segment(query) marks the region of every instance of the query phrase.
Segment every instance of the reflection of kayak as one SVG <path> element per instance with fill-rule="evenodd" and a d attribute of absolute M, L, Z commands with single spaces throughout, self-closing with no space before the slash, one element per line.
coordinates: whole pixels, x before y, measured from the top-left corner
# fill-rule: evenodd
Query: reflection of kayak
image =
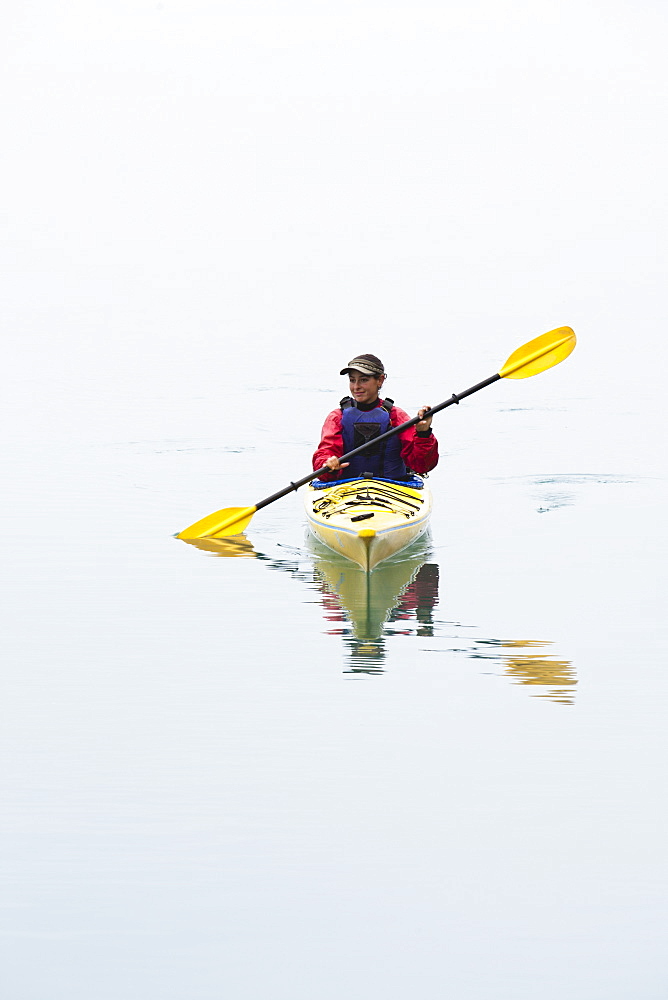
<path fill-rule="evenodd" d="M 431 509 L 431 495 L 418 476 L 404 484 L 380 479 L 356 479 L 330 484 L 315 482 L 305 492 L 305 506 L 310 530 L 324 545 L 356 563 L 367 572 L 373 570 L 378 564 L 399 552 L 422 535 L 427 530 Z"/>
<path fill-rule="evenodd" d="M 426 561 L 428 548 L 420 542 L 395 559 L 385 562 L 370 574 L 363 571 L 349 560 L 335 555 L 314 541 L 315 566 L 316 576 L 322 580 L 324 591 L 335 595 L 337 602 L 352 624 L 355 639 L 359 642 L 374 642 L 382 636 L 383 627 Z"/>

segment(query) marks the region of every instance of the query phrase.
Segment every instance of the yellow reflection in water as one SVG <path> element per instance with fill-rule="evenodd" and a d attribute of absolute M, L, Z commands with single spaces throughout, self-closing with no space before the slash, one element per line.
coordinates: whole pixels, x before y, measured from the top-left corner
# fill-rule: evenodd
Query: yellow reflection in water
<path fill-rule="evenodd" d="M 535 685 L 552 690 L 536 692 L 535 696 L 542 697 L 566 704 L 573 704 L 577 681 L 572 663 L 543 654 L 525 654 L 511 653 L 504 656 L 506 673 L 516 683 L 522 685 Z M 550 643 L 527 643 L 516 642 L 503 644 L 521 648 L 528 646 L 548 646 Z"/>
<path fill-rule="evenodd" d="M 433 636 L 433 610 L 438 601 L 438 565 L 425 564 L 428 550 L 423 539 L 411 546 L 401 555 L 383 564 L 369 575 L 354 563 L 332 552 L 313 539 L 309 539 L 309 548 L 313 563 L 313 582 L 318 592 L 329 634 L 342 636 L 352 672 L 382 673 L 385 656 L 385 626 L 393 624 L 392 634 Z M 229 557 L 253 557 L 267 562 L 270 567 L 295 573 L 295 562 L 271 559 L 256 550 L 244 534 L 219 539 L 207 537 L 181 540 L 216 556 Z"/>
<path fill-rule="evenodd" d="M 422 544 L 406 551 L 403 556 L 382 564 L 369 575 L 351 562 L 340 557 L 319 546 L 313 547 L 315 576 L 325 617 L 330 626 L 327 633 L 341 635 L 352 672 L 381 673 L 385 656 L 386 626 L 393 625 L 392 634 L 407 634 L 424 636 L 433 634 L 433 610 L 438 601 L 438 565 L 426 563 L 427 552 Z"/>
<path fill-rule="evenodd" d="M 387 637 L 402 635 L 432 637 L 447 624 L 434 622 L 434 610 L 439 602 L 439 564 L 427 562 L 428 549 L 422 540 L 394 559 L 380 565 L 370 574 L 311 539 L 309 545 L 313 566 L 312 581 L 319 595 L 328 634 L 341 636 L 351 673 L 379 674 L 383 672 Z M 489 659 L 501 664 L 505 673 L 514 684 L 540 688 L 531 694 L 563 704 L 573 705 L 577 681 L 572 661 L 555 658 L 545 651 L 553 644 L 545 641 L 523 640 L 477 639 L 467 648 L 458 647 L 447 651 L 465 653 L 475 659 Z M 255 549 L 244 534 L 222 538 L 182 539 L 214 556 L 256 558 L 266 561 L 270 568 L 282 570 L 305 579 L 310 578 L 297 570 L 295 561 L 271 559 Z"/>
<path fill-rule="evenodd" d="M 208 537 L 185 539 L 180 539 L 198 548 L 212 553 L 217 556 L 228 557 L 257 557 L 258 555 L 249 539 L 243 534 L 218 539 Z"/>
<path fill-rule="evenodd" d="M 516 684 L 524 686 L 536 686 L 550 689 L 532 693 L 534 697 L 542 697 L 564 704 L 574 704 L 575 688 L 577 680 L 572 661 L 556 658 L 545 652 L 522 652 L 522 650 L 537 649 L 544 650 L 552 645 L 552 642 L 527 640 L 486 640 L 483 644 L 497 647 L 505 673 Z"/>

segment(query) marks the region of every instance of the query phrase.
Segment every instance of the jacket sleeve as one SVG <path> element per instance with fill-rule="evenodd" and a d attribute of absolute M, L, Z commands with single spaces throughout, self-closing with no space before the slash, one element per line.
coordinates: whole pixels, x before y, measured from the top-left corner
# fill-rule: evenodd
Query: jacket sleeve
<path fill-rule="evenodd" d="M 331 412 L 327 417 L 323 426 L 319 445 L 312 458 L 312 466 L 314 471 L 322 468 L 326 460 L 333 455 L 340 458 L 344 452 L 341 422 L 342 414 L 340 408 Z M 341 477 L 340 472 L 322 474 L 322 480 L 335 480 Z"/>
<path fill-rule="evenodd" d="M 438 443 L 433 432 L 427 436 L 418 436 L 415 425 L 400 433 L 399 437 L 401 442 L 401 458 L 405 465 L 416 473 L 421 474 L 429 472 L 435 468 L 439 460 Z M 411 419 L 406 412 L 395 406 L 391 412 L 391 420 L 392 426 L 397 426 Z"/>

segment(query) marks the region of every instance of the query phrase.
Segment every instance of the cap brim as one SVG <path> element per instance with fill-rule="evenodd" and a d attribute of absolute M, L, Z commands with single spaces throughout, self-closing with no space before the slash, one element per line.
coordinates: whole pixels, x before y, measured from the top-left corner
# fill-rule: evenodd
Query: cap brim
<path fill-rule="evenodd" d="M 347 367 L 341 370 L 340 373 L 342 375 L 348 374 L 352 371 L 358 371 L 364 374 L 379 377 L 384 373 L 377 370 L 360 365 L 359 367 Z"/>

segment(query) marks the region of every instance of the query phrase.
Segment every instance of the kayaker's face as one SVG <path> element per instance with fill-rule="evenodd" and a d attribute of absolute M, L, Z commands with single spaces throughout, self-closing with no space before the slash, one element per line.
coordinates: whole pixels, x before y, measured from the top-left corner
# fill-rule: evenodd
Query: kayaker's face
<path fill-rule="evenodd" d="M 350 394 L 355 401 L 367 404 L 375 402 L 378 398 L 380 389 L 384 380 L 384 376 L 378 377 L 366 374 L 352 369 L 349 373 L 349 378 Z"/>

